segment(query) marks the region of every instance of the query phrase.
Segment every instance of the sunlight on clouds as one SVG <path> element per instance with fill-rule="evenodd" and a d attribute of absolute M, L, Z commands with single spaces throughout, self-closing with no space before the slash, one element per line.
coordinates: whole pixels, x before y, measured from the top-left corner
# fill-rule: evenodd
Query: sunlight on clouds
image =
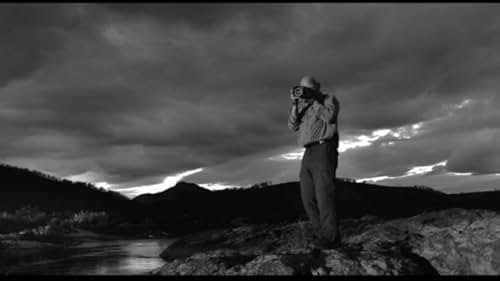
<path fill-rule="evenodd" d="M 358 179 L 357 178 L 356 182 L 375 182 L 383 180 L 396 178 L 398 177 L 381 176 L 377 176 L 379 177 L 374 177 Z"/>
<path fill-rule="evenodd" d="M 408 139 L 414 136 L 419 133 L 422 126 L 422 121 L 411 125 L 399 127 L 394 129 L 381 129 L 373 131 L 370 135 L 359 135 L 347 140 L 340 140 L 338 149 L 339 153 L 345 152 L 350 149 L 354 149 L 360 147 L 364 147 L 372 145 L 372 143 L 381 138 L 390 135 L 398 139 Z M 278 161 L 292 161 L 301 160 L 303 156 L 305 150 L 304 148 L 300 148 L 283 154 L 274 156 L 266 158 L 269 160 Z M 386 144 L 395 144 L 391 141 Z"/>
<path fill-rule="evenodd" d="M 199 169 L 196 169 L 188 171 L 172 176 L 167 176 L 164 180 L 162 184 L 167 188 L 174 186 L 183 178 L 190 175 L 200 172 L 204 169 L 201 168 L 197 168 Z"/>
<path fill-rule="evenodd" d="M 79 174 L 77 174 L 66 177 L 65 178 L 65 179 L 76 182 L 90 182 L 88 183 L 97 182 L 103 182 L 98 180 L 99 176 L 98 174 L 91 171 L 89 171 Z"/>
<path fill-rule="evenodd" d="M 366 135 L 362 135 L 354 137 L 354 139 L 345 141 L 341 140 L 339 143 L 339 153 L 345 152 L 347 150 L 359 147 L 364 147 L 369 146 L 375 141 L 380 138 L 385 136 L 390 133 L 391 133 L 391 129 L 383 129 L 379 130 L 374 130 L 370 136 Z"/>
<path fill-rule="evenodd" d="M 431 165 L 423 166 L 416 166 L 411 169 L 404 174 L 403 176 L 409 176 L 423 174 L 430 172 L 436 167 L 441 166 L 446 166 L 447 162 L 447 160 Z"/>
<path fill-rule="evenodd" d="M 204 183 L 198 185 L 201 186 L 209 190 L 221 190 L 230 188 L 234 188 L 235 187 L 234 185 L 230 185 L 225 183 Z"/>
<path fill-rule="evenodd" d="M 364 182 L 376 182 L 384 180 L 393 179 L 404 177 L 405 176 L 398 176 L 394 177 L 386 176 L 379 176 L 375 177 L 372 177 L 357 179 L 356 180 L 357 183 Z"/>
<path fill-rule="evenodd" d="M 73 175 L 66 177 L 65 179 L 75 182 L 84 182 L 89 183 L 97 187 L 102 188 L 106 190 L 111 190 L 113 187 L 113 185 L 108 183 L 104 181 L 100 181 L 97 179 L 101 176 L 96 173 L 89 171 L 86 172 L 81 174 Z"/>
<path fill-rule="evenodd" d="M 113 186 L 106 182 L 99 182 L 94 184 L 96 187 L 102 188 L 108 190 Z"/>
<path fill-rule="evenodd" d="M 418 131 L 422 126 L 422 123 L 424 122 L 418 122 L 420 123 L 416 123 L 411 126 L 414 131 Z"/>
<path fill-rule="evenodd" d="M 373 177 L 358 179 L 355 181 L 360 182 L 376 182 L 384 180 L 395 179 L 403 178 L 411 176 L 420 175 L 422 175 L 431 172 L 435 168 L 441 166 L 445 167 L 447 163 L 447 160 L 442 161 L 431 165 L 421 166 L 416 166 L 412 168 L 400 176 L 396 176 L 392 177 L 388 176 L 381 176 Z"/>
<path fill-rule="evenodd" d="M 134 196 L 145 193 L 154 193 L 161 192 L 169 188 L 174 186 L 185 177 L 193 174 L 201 172 L 204 168 L 200 168 L 196 169 L 187 171 L 171 176 L 167 176 L 162 183 L 151 185 L 138 186 L 134 187 L 127 188 L 120 190 L 124 192 L 125 194 Z"/>
<path fill-rule="evenodd" d="M 466 99 L 464 100 L 460 103 L 456 105 L 456 108 L 461 109 L 471 104 L 472 100 L 470 99 Z"/>
<path fill-rule="evenodd" d="M 455 104 L 448 104 L 443 106 L 444 111 L 445 109 L 445 114 L 430 121 L 435 121 L 451 117 L 455 115 L 460 111 L 467 107 L 469 107 L 474 104 L 477 103 L 477 100 L 469 99 L 465 99 L 460 102 Z"/>
<path fill-rule="evenodd" d="M 344 147 L 348 149 L 355 148 L 355 147 L 371 145 L 372 142 L 383 136 L 390 135 L 400 140 L 403 139 L 410 139 L 421 132 L 422 127 L 426 124 L 442 119 L 444 117 L 439 117 L 434 119 L 417 123 L 410 125 L 404 126 L 391 130 L 387 134 L 387 130 L 374 131 L 371 136 L 368 137 L 363 135 L 358 137 L 355 141 L 347 142 Z M 421 166 L 415 166 L 402 175 L 393 177 L 387 176 L 381 176 L 358 179 L 358 182 L 366 181 L 375 182 L 386 180 L 403 178 L 418 175 L 422 175 L 430 172 L 435 168 L 441 166 L 446 168 L 447 160 L 445 160 L 431 165 Z M 452 105 L 449 110 L 447 116 L 453 115 L 457 111 L 469 106 L 474 102 L 472 99 L 465 99 L 459 103 Z M 463 176 L 469 176 L 473 174 L 469 172 L 464 173 L 447 172 L 448 175 Z M 393 145 L 395 142 L 391 140 L 380 145 Z"/>
<path fill-rule="evenodd" d="M 409 139 L 420 133 L 420 129 L 422 128 L 423 122 L 419 122 L 414 124 L 400 127 L 392 129 L 381 129 L 373 131 L 370 135 L 360 135 L 353 138 L 353 139 L 340 141 L 339 146 L 339 153 L 344 152 L 350 149 L 353 149 L 359 147 L 364 147 L 372 145 L 373 143 L 381 138 L 388 136 L 392 136 L 398 140 Z M 396 142 L 390 141 L 381 145 L 392 145 Z"/>
<path fill-rule="evenodd" d="M 342 153 L 348 150 L 371 146 L 375 144 L 382 146 L 396 145 L 400 141 L 408 140 L 420 134 L 429 127 L 431 123 L 442 117 L 429 120 L 423 121 L 403 126 L 390 128 L 386 128 L 375 130 L 368 134 L 362 134 L 354 136 L 345 136 L 340 132 L 341 140 L 340 138 L 338 152 Z M 420 175 L 424 175 L 433 171 L 438 167 L 446 167 L 447 159 L 440 162 L 428 165 L 418 166 L 413 167 L 401 175 L 395 176 L 380 175 L 373 177 L 362 178 L 356 181 L 365 181 L 376 182 L 388 180 L 405 178 Z M 265 158 L 268 160 L 278 162 L 299 162 L 303 157 L 306 148 L 299 147 L 290 151 Z M 233 187 L 224 182 L 216 182 L 212 183 L 205 183 L 200 185 L 211 190 L 219 190 Z M 452 106 L 453 112 L 460 110 L 468 106 L 472 103 L 472 99 L 466 99 Z M 473 173 L 451 173 L 444 170 L 442 173 L 450 175 L 463 176 L 468 176 Z"/>
<path fill-rule="evenodd" d="M 400 176 L 396 176 L 392 177 L 388 176 L 381 176 L 373 177 L 358 179 L 357 182 L 376 182 L 386 180 L 399 179 L 413 176 L 424 175 L 433 171 L 437 167 L 446 167 L 448 160 L 445 160 L 431 165 L 417 166 L 412 168 Z M 458 176 L 470 176 L 473 174 L 470 172 L 461 173 L 453 172 L 445 172 L 441 175 Z M 500 175 L 499 173 L 494 175 Z"/>
<path fill-rule="evenodd" d="M 276 161 L 282 161 L 297 160 L 301 160 L 305 151 L 305 148 L 300 148 L 290 152 L 275 156 L 270 157 L 266 158 L 269 160 Z"/>
<path fill-rule="evenodd" d="M 446 174 L 457 176 L 471 176 L 472 174 L 471 172 L 461 173 L 453 172 L 449 172 Z M 500 175 L 500 174 L 496 174 L 496 175 Z"/>

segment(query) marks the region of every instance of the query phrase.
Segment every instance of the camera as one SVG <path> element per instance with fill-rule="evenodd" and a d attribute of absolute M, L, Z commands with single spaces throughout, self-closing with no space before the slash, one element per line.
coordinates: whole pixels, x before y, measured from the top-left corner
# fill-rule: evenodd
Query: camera
<path fill-rule="evenodd" d="M 307 87 L 301 86 L 296 86 L 292 88 L 292 95 L 296 98 L 306 99 L 310 99 L 314 98 L 318 96 L 318 92 L 315 90 Z"/>

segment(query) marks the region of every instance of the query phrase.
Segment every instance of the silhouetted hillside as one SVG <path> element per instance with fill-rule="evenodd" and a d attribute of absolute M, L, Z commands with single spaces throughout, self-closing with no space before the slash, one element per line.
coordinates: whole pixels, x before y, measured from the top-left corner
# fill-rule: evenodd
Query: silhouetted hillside
<path fill-rule="evenodd" d="M 209 228 L 248 223 L 268 223 L 306 219 L 300 196 L 300 187 L 298 182 L 293 182 L 271 185 L 256 185 L 251 188 L 210 191 L 192 183 L 180 182 L 174 187 L 159 193 L 142 195 L 131 200 L 118 193 L 97 188 L 90 184 L 59 179 L 39 172 L 0 164 L 0 211 L 13 211 L 29 205 L 37 207 L 41 210 L 48 212 L 104 211 L 122 218 L 118 221 L 130 225 L 139 225 L 148 231 L 166 231 L 172 234 L 187 233 Z M 383 218 L 396 218 L 412 216 L 422 212 L 452 208 L 500 210 L 500 191 L 453 194 L 446 194 L 425 186 L 403 187 L 391 187 L 356 182 L 346 179 L 337 179 L 337 201 L 340 218 L 358 218 L 368 214 Z"/>
<path fill-rule="evenodd" d="M 83 210 L 104 211 L 121 214 L 133 215 L 141 210 L 141 206 L 117 192 L 103 190 L 87 183 L 77 182 L 61 179 L 36 171 L 0 164 L 0 211 L 12 211 L 28 205 L 35 206 L 44 211 L 76 211 Z"/>
<path fill-rule="evenodd" d="M 211 191 L 192 183 L 180 182 L 173 187 L 159 193 L 153 194 L 146 194 L 140 195 L 134 198 L 134 201 L 144 204 L 148 204 L 165 203 L 176 200 L 184 202 L 190 200 L 190 201 L 197 200 L 201 198 L 205 199 L 206 197 Z"/>
<path fill-rule="evenodd" d="M 134 200 L 142 203 L 166 225 L 175 231 L 188 232 L 198 228 L 223 226 L 232 223 L 248 222 L 257 223 L 267 222 L 271 223 L 286 220 L 306 219 L 300 196 L 300 187 L 298 182 L 292 182 L 273 185 L 260 188 L 238 189 L 229 189 L 217 191 L 207 191 L 193 184 L 181 182 L 175 188 L 160 193 L 137 197 Z M 412 216 L 427 211 L 447 209 L 452 207 L 470 209 L 499 209 L 500 192 L 484 192 L 465 194 L 446 194 L 427 187 L 418 186 L 412 187 L 391 187 L 372 184 L 360 183 L 338 179 L 337 184 L 337 198 L 339 215 L 343 218 L 358 218 L 368 214 L 383 218 L 396 218 Z M 175 196 L 175 200 L 170 199 L 169 195 Z M 185 193 L 179 192 L 187 187 Z"/>
<path fill-rule="evenodd" d="M 500 191 L 494 190 L 496 191 L 488 191 L 476 192 L 464 193 L 452 194 L 448 195 L 450 201 L 450 205 L 456 207 L 467 209 L 481 209 L 496 210 L 500 210 Z"/>

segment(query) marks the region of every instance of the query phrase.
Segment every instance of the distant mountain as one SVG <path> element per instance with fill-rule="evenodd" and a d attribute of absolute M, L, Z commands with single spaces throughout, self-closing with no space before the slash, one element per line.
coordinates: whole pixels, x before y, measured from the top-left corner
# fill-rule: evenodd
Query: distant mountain
<path fill-rule="evenodd" d="M 76 211 L 83 210 L 106 211 L 112 213 L 128 213 L 137 212 L 142 207 L 135 202 L 116 192 L 100 189 L 88 183 L 76 182 L 57 178 L 40 172 L 8 165 L 0 164 L 0 211 L 12 211 L 28 205 L 35 206 L 44 211 Z"/>
<path fill-rule="evenodd" d="M 160 217 L 164 224 L 170 226 L 174 231 L 187 232 L 197 229 L 225 226 L 230 223 L 237 224 L 241 222 L 264 223 L 271 223 L 285 220 L 292 221 L 306 218 L 300 196 L 300 182 L 291 182 L 267 186 L 244 189 L 230 189 L 214 191 L 209 191 L 200 187 L 195 184 L 183 182 L 171 189 L 160 193 L 139 196 L 133 200 L 142 203 L 152 213 Z M 452 208 L 500 210 L 500 191 L 457 194 L 446 194 L 424 186 L 395 187 L 383 186 L 373 184 L 359 183 L 342 179 L 337 179 L 337 202 L 339 217 L 344 218 L 358 218 L 368 214 L 383 218 L 398 218 L 416 215 L 426 211 L 432 211 Z"/>
<path fill-rule="evenodd" d="M 177 183 L 174 187 L 170 188 L 158 193 L 152 194 L 145 194 L 137 196 L 133 200 L 140 203 L 145 204 L 150 204 L 163 203 L 176 200 L 184 202 L 195 200 L 199 198 L 205 198 L 205 196 L 210 196 L 207 194 L 211 194 L 210 190 L 203 188 L 193 183 L 189 183 L 181 181 Z"/>
<path fill-rule="evenodd" d="M 174 187 L 158 193 L 141 195 L 131 200 L 116 192 L 100 189 L 88 183 L 76 182 L 57 178 L 36 171 L 0 164 L 0 211 L 12 211 L 28 205 L 35 206 L 44 211 L 77 211 L 84 210 L 105 211 L 119 215 L 127 222 L 145 222 L 149 227 L 175 234 L 181 234 L 211 228 L 250 223 L 270 223 L 286 221 L 295 221 L 307 218 L 300 197 L 300 182 L 291 182 L 265 186 L 256 184 L 253 188 L 230 189 L 211 191 L 192 183 L 180 182 Z M 454 208 L 500 210 L 500 191 L 495 191 L 453 194 L 446 194 L 425 186 L 397 187 L 382 186 L 373 184 L 359 183 L 346 179 L 337 179 L 336 186 L 337 190 L 336 197 L 338 214 L 342 218 L 358 218 L 368 214 L 383 218 L 398 218 L 416 215 L 426 211 L 433 211 Z"/>

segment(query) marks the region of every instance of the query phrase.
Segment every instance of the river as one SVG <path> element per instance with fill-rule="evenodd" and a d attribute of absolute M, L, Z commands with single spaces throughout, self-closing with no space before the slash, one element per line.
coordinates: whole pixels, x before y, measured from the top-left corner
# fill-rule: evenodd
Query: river
<path fill-rule="evenodd" d="M 126 240 L 86 242 L 70 247 L 67 251 L 71 253 L 64 256 L 45 258 L 41 257 L 38 261 L 20 264 L 9 270 L 9 274 L 51 275 L 135 275 L 150 274 L 152 270 L 160 267 L 165 263 L 158 255 L 172 243 L 175 239 L 141 239 L 137 240 Z"/>

